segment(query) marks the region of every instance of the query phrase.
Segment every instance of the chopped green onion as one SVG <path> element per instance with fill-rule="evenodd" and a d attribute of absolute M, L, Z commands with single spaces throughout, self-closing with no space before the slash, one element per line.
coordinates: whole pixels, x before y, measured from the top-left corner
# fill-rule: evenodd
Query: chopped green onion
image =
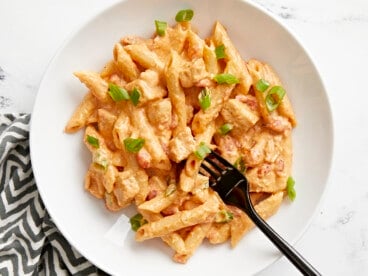
<path fill-rule="evenodd" d="M 225 51 L 225 47 L 222 43 L 222 45 L 217 46 L 215 49 L 216 58 L 218 59 L 222 59 L 226 57 Z"/>
<path fill-rule="evenodd" d="M 93 163 L 98 165 L 104 169 L 106 169 L 108 167 L 109 163 L 108 159 L 107 154 L 106 152 L 100 149 L 100 150 L 95 151 L 94 150 L 92 160 L 93 158 Z"/>
<path fill-rule="evenodd" d="M 206 88 L 201 91 L 199 101 L 201 109 L 204 111 L 210 107 L 211 103 L 210 90 L 207 88 Z"/>
<path fill-rule="evenodd" d="M 137 106 L 138 102 L 139 102 L 140 94 L 139 90 L 136 88 L 134 88 L 131 93 L 130 98 L 134 106 Z"/>
<path fill-rule="evenodd" d="M 275 110 L 280 104 L 282 100 L 286 93 L 284 89 L 280 86 L 273 86 L 269 91 L 265 99 L 266 106 L 269 112 L 271 112 Z"/>
<path fill-rule="evenodd" d="M 213 79 L 219 84 L 235 84 L 239 83 L 239 79 L 233 75 L 232 74 L 222 73 L 224 74 L 219 74 L 215 75 Z"/>
<path fill-rule="evenodd" d="M 140 149 L 144 146 L 145 140 L 141 138 L 127 138 L 123 140 L 125 141 L 124 142 L 125 148 L 126 148 L 128 152 L 136 153 L 140 151 Z"/>
<path fill-rule="evenodd" d="M 177 13 L 175 18 L 176 22 L 183 22 L 190 21 L 193 17 L 194 13 L 193 10 L 189 9 L 184 9 L 186 10 L 181 10 Z"/>
<path fill-rule="evenodd" d="M 87 135 L 86 139 L 89 144 L 95 148 L 99 148 L 99 140 L 95 137 L 88 135 Z"/>
<path fill-rule="evenodd" d="M 287 183 L 287 192 L 288 196 L 291 201 L 294 201 L 296 197 L 296 192 L 294 187 L 295 185 L 295 180 L 290 176 L 289 178 L 288 176 Z"/>
<path fill-rule="evenodd" d="M 247 169 L 243 158 L 242 157 L 241 155 L 236 161 L 235 160 L 234 167 L 235 167 L 242 173 L 244 173 L 246 170 Z"/>
<path fill-rule="evenodd" d="M 167 26 L 167 22 L 156 20 L 155 19 L 156 33 L 160 36 L 164 36 L 166 31 Z"/>
<path fill-rule="evenodd" d="M 233 125 L 229 123 L 224 123 L 219 129 L 219 133 L 222 135 L 226 135 L 228 133 L 233 129 Z"/>
<path fill-rule="evenodd" d="M 225 223 L 230 222 L 234 217 L 232 212 L 225 210 L 220 210 L 215 216 L 215 222 L 218 223 Z"/>
<path fill-rule="evenodd" d="M 136 231 L 143 225 L 147 223 L 147 222 L 140 213 L 137 213 L 137 214 L 130 218 L 131 229 L 134 231 Z"/>
<path fill-rule="evenodd" d="M 164 196 L 167 197 L 173 194 L 176 190 L 176 184 L 174 183 L 172 183 L 166 188 Z"/>
<path fill-rule="evenodd" d="M 116 102 L 123 100 L 129 100 L 130 97 L 129 96 L 128 92 L 123 88 L 115 84 L 111 83 L 109 83 L 109 90 L 108 92 L 112 99 Z"/>
<path fill-rule="evenodd" d="M 194 150 L 194 153 L 198 159 L 203 160 L 206 156 L 208 154 L 212 151 L 211 150 L 204 142 L 200 142 L 199 146 L 195 152 Z"/>
<path fill-rule="evenodd" d="M 263 79 L 259 79 L 257 83 L 256 84 L 256 88 L 258 91 L 265 92 L 270 85 L 271 84 L 267 81 Z"/>

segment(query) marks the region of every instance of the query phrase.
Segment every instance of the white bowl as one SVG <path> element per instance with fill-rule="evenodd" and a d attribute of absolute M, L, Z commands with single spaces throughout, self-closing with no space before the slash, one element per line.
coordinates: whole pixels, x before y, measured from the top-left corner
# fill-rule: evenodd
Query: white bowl
<path fill-rule="evenodd" d="M 204 272 L 209 275 L 225 275 L 230 272 L 240 272 L 245 275 L 255 274 L 282 256 L 260 231 L 253 229 L 234 250 L 227 244 L 214 246 L 204 243 L 184 266 L 171 261 L 171 250 L 159 240 L 136 243 L 128 221 L 131 209 L 118 213 L 112 213 L 106 210 L 102 202 L 91 197 L 83 188 L 83 179 L 90 160 L 89 154 L 82 143 L 82 133 L 67 135 L 62 131 L 71 114 L 86 91 L 72 73 L 81 69 L 100 70 L 107 60 L 111 59 L 113 44 L 126 34 L 137 34 L 147 37 L 154 32 L 154 19 L 165 20 L 172 24 L 177 11 L 184 8 L 192 8 L 195 14 L 192 23 L 199 29 L 201 37 L 208 36 L 216 19 L 226 26 L 235 45 L 245 59 L 256 58 L 267 62 L 277 71 L 283 82 L 294 107 L 299 124 L 293 133 L 294 151 L 293 176 L 296 181 L 297 199 L 291 204 L 285 202 L 278 213 L 269 220 L 270 225 L 287 240 L 293 243 L 299 238 L 309 224 L 325 190 L 331 162 L 333 146 L 333 133 L 331 113 L 325 90 L 317 69 L 306 51 L 291 32 L 270 14 L 251 3 L 235 0 L 156 0 L 126 0 L 100 13 L 72 35 L 55 56 L 44 77 L 38 93 L 32 117 L 31 134 L 31 155 L 35 178 L 45 206 L 60 230 L 75 248 L 98 267 L 113 275 L 130 275 L 134 273 L 141 275 L 186 275 Z"/>

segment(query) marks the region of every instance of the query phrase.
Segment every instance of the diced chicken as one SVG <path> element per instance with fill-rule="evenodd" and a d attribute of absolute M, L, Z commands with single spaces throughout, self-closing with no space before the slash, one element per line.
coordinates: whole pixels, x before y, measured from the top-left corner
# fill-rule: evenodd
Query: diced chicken
<path fill-rule="evenodd" d="M 145 169 L 150 168 L 152 164 L 152 157 L 149 153 L 145 148 L 143 148 L 136 154 L 137 161 L 140 166 L 141 167 Z"/>
<path fill-rule="evenodd" d="M 116 186 L 114 190 L 114 193 L 117 199 L 119 206 L 124 207 L 130 204 L 139 191 L 139 184 L 135 176 L 134 176 L 132 171 L 128 170 L 119 173 L 115 184 Z"/>
<path fill-rule="evenodd" d="M 172 123 L 173 118 L 172 117 L 172 105 L 170 99 L 166 98 L 161 100 L 156 101 L 149 105 L 147 105 L 147 111 L 146 113 L 148 117 L 150 123 L 156 127 L 160 130 L 169 129 Z"/>
<path fill-rule="evenodd" d="M 234 164 L 239 157 L 240 155 L 238 146 L 235 140 L 229 135 L 215 135 L 214 138 L 218 149 L 223 157 L 228 161 L 233 164 Z"/>
<path fill-rule="evenodd" d="M 182 70 L 179 75 L 180 82 L 181 86 L 186 88 L 194 86 L 201 82 L 208 77 L 208 73 L 207 73 L 204 61 L 201 57 L 191 62 L 187 62 Z"/>
<path fill-rule="evenodd" d="M 225 103 L 221 113 L 223 117 L 225 122 L 230 123 L 234 126 L 234 130 L 240 131 L 243 133 L 249 130 L 253 126 L 257 123 L 260 118 L 258 114 L 251 109 L 248 105 L 236 99 L 230 99 Z"/>
<path fill-rule="evenodd" d="M 160 76 L 158 72 L 154 70 L 148 69 L 140 74 L 140 78 L 145 81 L 151 86 L 158 86 L 160 83 Z"/>
<path fill-rule="evenodd" d="M 267 139 L 267 143 L 266 143 L 264 151 L 265 151 L 265 161 L 271 163 L 275 162 L 278 157 L 280 154 L 281 149 L 277 142 L 275 141 L 277 140 L 272 138 L 274 137 L 269 137 L 269 139 Z"/>
<path fill-rule="evenodd" d="M 258 134 L 253 136 L 253 146 L 247 150 L 247 154 L 245 156 L 245 160 L 247 165 L 252 167 L 256 166 L 265 161 L 271 163 L 275 162 L 275 161 L 280 154 L 280 148 L 279 139 L 271 134 L 267 131 L 263 131 Z"/>
<path fill-rule="evenodd" d="M 137 79 L 125 85 L 125 89 L 129 91 L 136 89 L 139 91 L 140 95 L 139 102 L 138 104 L 141 105 L 145 104 L 148 101 L 150 101 L 163 98 L 167 95 L 167 91 L 160 86 L 154 85 L 152 85 L 145 80 L 141 79 Z"/>
<path fill-rule="evenodd" d="M 260 136 L 257 140 L 255 144 L 248 152 L 245 156 L 245 161 L 247 165 L 252 167 L 258 165 L 264 161 L 265 155 L 264 149 L 267 142 L 265 138 L 266 137 Z"/>
<path fill-rule="evenodd" d="M 259 108 L 257 100 L 258 99 L 254 96 L 249 94 L 245 95 L 239 94 L 234 98 L 248 105 L 250 109 L 258 113 L 259 112 Z"/>
<path fill-rule="evenodd" d="M 274 171 L 272 165 L 267 163 L 264 163 L 259 166 L 249 169 L 246 172 L 246 176 L 248 180 L 250 189 L 250 191 L 255 192 L 274 192 L 275 190 L 275 184 L 276 176 Z"/>
<path fill-rule="evenodd" d="M 169 158 L 177 163 L 187 158 L 195 149 L 196 144 L 192 135 L 191 131 L 189 127 L 187 127 L 181 132 L 178 135 L 169 141 Z"/>
<path fill-rule="evenodd" d="M 274 131 L 279 133 L 283 133 L 291 131 L 292 127 L 291 123 L 290 122 L 287 118 L 281 116 L 275 115 L 277 116 L 271 116 L 270 118 L 270 122 L 266 124 L 266 127 Z"/>

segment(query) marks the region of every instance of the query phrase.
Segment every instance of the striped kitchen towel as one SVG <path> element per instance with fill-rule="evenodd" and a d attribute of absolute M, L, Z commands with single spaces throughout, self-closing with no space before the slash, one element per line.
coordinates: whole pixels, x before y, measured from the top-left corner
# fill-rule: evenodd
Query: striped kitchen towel
<path fill-rule="evenodd" d="M 0 114 L 0 236 L 0 275 L 106 275 L 103 271 L 99 270 L 76 251 L 66 240 L 58 230 L 46 210 L 41 199 L 33 176 L 29 151 L 29 132 L 30 114 Z"/>

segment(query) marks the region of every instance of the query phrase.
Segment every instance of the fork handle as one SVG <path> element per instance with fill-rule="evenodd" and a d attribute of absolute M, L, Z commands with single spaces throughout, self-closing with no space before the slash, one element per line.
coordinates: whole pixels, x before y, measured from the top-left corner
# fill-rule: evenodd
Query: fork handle
<path fill-rule="evenodd" d="M 317 275 L 321 275 L 298 251 L 285 240 L 276 232 L 253 210 L 253 215 L 247 214 L 252 217 L 251 219 L 257 226 L 271 241 L 288 259 L 292 263 L 293 263 L 298 270 L 304 275 L 312 276 Z"/>
<path fill-rule="evenodd" d="M 303 275 L 313 276 L 317 275 L 321 275 L 300 253 L 285 240 L 268 224 L 261 218 L 255 210 L 251 202 L 250 197 L 248 192 L 240 191 L 237 192 L 234 190 L 238 189 L 243 190 L 244 186 L 238 185 L 233 189 L 232 193 L 235 193 L 242 198 L 238 198 L 235 203 L 237 203 L 236 206 L 242 209 L 262 232 L 268 237 L 271 241 L 288 259 Z"/>

